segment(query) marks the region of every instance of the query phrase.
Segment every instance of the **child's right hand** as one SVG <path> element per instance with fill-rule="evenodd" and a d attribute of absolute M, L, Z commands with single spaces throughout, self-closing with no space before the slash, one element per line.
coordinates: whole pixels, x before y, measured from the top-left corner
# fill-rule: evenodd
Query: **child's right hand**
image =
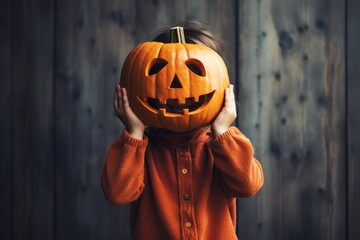
<path fill-rule="evenodd" d="M 145 125 L 136 115 L 132 110 L 129 105 L 128 97 L 127 96 L 126 90 L 125 88 L 121 88 L 120 84 L 117 83 L 115 87 L 114 101 L 113 104 L 114 109 L 115 113 L 118 117 L 123 123 L 125 125 L 126 129 L 131 136 L 142 141 L 144 133 L 145 129 Z"/>

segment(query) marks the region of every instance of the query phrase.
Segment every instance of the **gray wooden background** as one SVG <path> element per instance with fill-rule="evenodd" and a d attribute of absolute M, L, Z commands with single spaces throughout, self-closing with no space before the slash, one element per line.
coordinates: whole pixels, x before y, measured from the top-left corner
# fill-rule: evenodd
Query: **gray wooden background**
<path fill-rule="evenodd" d="M 360 81 L 360 29 L 359 24 L 360 2 L 355 0 L 171 0 L 0 0 L 0 238 L 4 240 L 17 239 L 55 240 L 87 239 L 102 240 L 129 239 L 129 206 L 111 206 L 104 198 L 100 185 L 100 175 L 106 150 L 123 128 L 113 114 L 112 105 L 114 85 L 118 80 L 124 58 L 134 46 L 153 37 L 158 28 L 171 26 L 181 20 L 190 19 L 202 22 L 225 41 L 225 56 L 232 82 L 236 85 L 239 107 L 237 125 L 253 142 L 256 156 L 264 167 L 265 185 L 254 198 L 238 199 L 238 235 L 240 239 L 255 240 L 307 240 L 357 240 L 360 235 L 360 175 Z"/>

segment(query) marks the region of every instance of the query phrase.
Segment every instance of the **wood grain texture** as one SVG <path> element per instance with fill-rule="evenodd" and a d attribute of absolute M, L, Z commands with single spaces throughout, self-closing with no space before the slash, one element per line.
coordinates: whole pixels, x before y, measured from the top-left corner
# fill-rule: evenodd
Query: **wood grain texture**
<path fill-rule="evenodd" d="M 107 149 L 124 128 L 113 113 L 112 104 L 115 83 L 119 81 L 122 64 L 128 53 L 139 43 L 153 39 L 160 28 L 170 27 L 183 20 L 195 20 L 203 23 L 224 41 L 225 58 L 231 80 L 235 87 L 239 102 L 236 124 L 253 142 L 256 156 L 262 164 L 265 175 L 265 185 L 255 197 L 238 200 L 238 239 L 263 240 L 294 239 L 337 239 L 356 240 L 359 235 L 360 208 L 359 182 L 359 116 L 358 111 L 360 87 L 358 79 L 360 55 L 358 48 L 360 3 L 356 1 L 318 0 L 291 1 L 279 0 L 259 1 L 187 0 L 174 1 L 162 0 L 92 0 L 86 1 L 0 0 L 0 169 L 0 239 L 130 239 L 130 206 L 112 206 L 104 199 L 100 184 L 100 176 Z"/>
<path fill-rule="evenodd" d="M 13 139 L 13 210 L 13 239 L 52 239 L 54 230 L 53 225 L 54 202 L 53 197 L 53 117 L 53 88 L 52 84 L 53 68 L 53 2 L 43 0 L 22 1 L 14 1 L 13 19 L 14 23 L 13 28 L 13 59 L 12 63 L 13 79 Z"/>
<path fill-rule="evenodd" d="M 360 22 L 359 18 L 360 6 L 360 1 L 349 0 L 347 5 L 348 9 L 347 22 L 347 66 L 348 64 L 347 73 L 348 80 L 347 91 L 348 95 L 347 96 L 348 112 L 347 116 L 348 120 L 347 124 L 348 138 L 348 185 L 348 222 L 349 240 L 354 240 L 359 238 L 360 234 L 360 206 L 359 208 L 360 198 L 359 188 L 360 178 L 359 174 L 360 164 L 360 115 L 359 109 L 360 103 L 360 83 L 359 79 L 360 71 L 360 55 L 359 44 L 360 40 L 359 27 Z"/>
<path fill-rule="evenodd" d="M 265 177 L 264 187 L 257 196 L 249 201 L 239 201 L 239 239 L 345 239 L 345 144 L 345 108 L 344 35 L 345 3 L 337 1 L 273 1 L 243 1 L 240 5 L 240 61 L 241 83 L 240 87 L 241 119 L 239 124 L 254 144 L 256 155 L 263 165 Z"/>
<path fill-rule="evenodd" d="M 1 238 L 5 240 L 10 240 L 12 237 L 12 145 L 12 131 L 13 127 L 12 118 L 12 107 L 13 103 L 12 92 L 12 65 L 12 39 L 13 31 L 12 26 L 13 22 L 12 15 L 12 2 L 7 0 L 0 0 L 0 37 L 0 62 L 0 110 L 1 114 L 0 121 L 0 195 L 0 228 Z"/>
<path fill-rule="evenodd" d="M 236 47 L 235 37 L 236 31 L 235 25 L 236 20 L 235 9 L 236 1 L 232 0 L 227 1 L 217 0 L 200 0 L 196 1 L 185 1 L 186 11 L 186 20 L 193 20 L 198 21 L 202 23 L 216 36 L 223 42 L 224 60 L 227 66 L 231 83 L 235 84 L 235 70 L 236 72 L 235 61 L 237 55 L 235 51 Z"/>
<path fill-rule="evenodd" d="M 56 198 L 57 202 L 56 213 L 56 239 L 129 239 L 128 207 L 114 207 L 107 203 L 102 193 L 100 182 L 101 169 L 104 162 L 106 149 L 115 138 L 121 132 L 112 110 L 112 101 L 114 90 L 114 83 L 118 80 L 120 61 L 119 56 L 124 55 L 131 41 L 128 34 L 123 34 L 125 29 L 129 26 L 125 19 L 129 20 L 134 19 L 132 10 L 133 1 L 116 2 L 112 1 L 57 1 L 56 10 L 57 19 L 56 30 L 55 108 L 56 160 Z"/>

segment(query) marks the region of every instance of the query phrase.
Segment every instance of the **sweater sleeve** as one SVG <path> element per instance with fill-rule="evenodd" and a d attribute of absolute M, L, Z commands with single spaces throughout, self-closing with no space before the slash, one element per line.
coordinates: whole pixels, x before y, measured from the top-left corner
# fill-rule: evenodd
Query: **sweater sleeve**
<path fill-rule="evenodd" d="M 213 139 L 210 143 L 210 148 L 214 158 L 214 165 L 222 172 L 223 186 L 225 193 L 230 197 L 249 197 L 255 194 L 263 186 L 264 179 L 261 165 L 253 156 L 254 151 L 250 140 L 235 127 L 232 127 L 224 133 Z"/>
<path fill-rule="evenodd" d="M 142 141 L 131 137 L 125 129 L 122 134 L 110 147 L 107 153 L 105 164 L 102 171 L 101 180 L 103 191 L 108 201 L 114 204 L 126 204 L 138 199 L 144 188 L 144 182 L 145 152 L 148 140 L 146 135 Z"/>

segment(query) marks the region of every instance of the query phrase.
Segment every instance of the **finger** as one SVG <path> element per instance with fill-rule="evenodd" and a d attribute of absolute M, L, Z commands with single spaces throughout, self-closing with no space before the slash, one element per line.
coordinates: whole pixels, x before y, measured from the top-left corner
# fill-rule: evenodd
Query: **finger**
<path fill-rule="evenodd" d="M 229 94 L 231 99 L 234 99 L 234 85 L 230 84 L 229 89 Z"/>
<path fill-rule="evenodd" d="M 225 106 L 229 109 L 235 109 L 236 107 L 235 100 L 234 89 L 233 91 L 234 87 L 235 86 L 231 85 L 226 89 L 227 91 L 226 90 Z"/>
<path fill-rule="evenodd" d="M 117 89 L 115 85 L 114 97 L 113 100 L 113 107 L 116 114 L 118 107 L 118 98 Z"/>
<path fill-rule="evenodd" d="M 225 105 L 228 105 L 230 103 L 231 99 L 231 84 L 229 87 L 225 89 Z"/>
<path fill-rule="evenodd" d="M 126 111 L 129 107 L 129 103 L 127 93 L 125 88 L 123 88 L 121 89 L 122 99 L 122 106 Z"/>
<path fill-rule="evenodd" d="M 121 112 L 123 112 L 123 95 L 121 86 L 118 83 L 117 86 L 117 92 L 118 106 L 118 110 Z"/>

